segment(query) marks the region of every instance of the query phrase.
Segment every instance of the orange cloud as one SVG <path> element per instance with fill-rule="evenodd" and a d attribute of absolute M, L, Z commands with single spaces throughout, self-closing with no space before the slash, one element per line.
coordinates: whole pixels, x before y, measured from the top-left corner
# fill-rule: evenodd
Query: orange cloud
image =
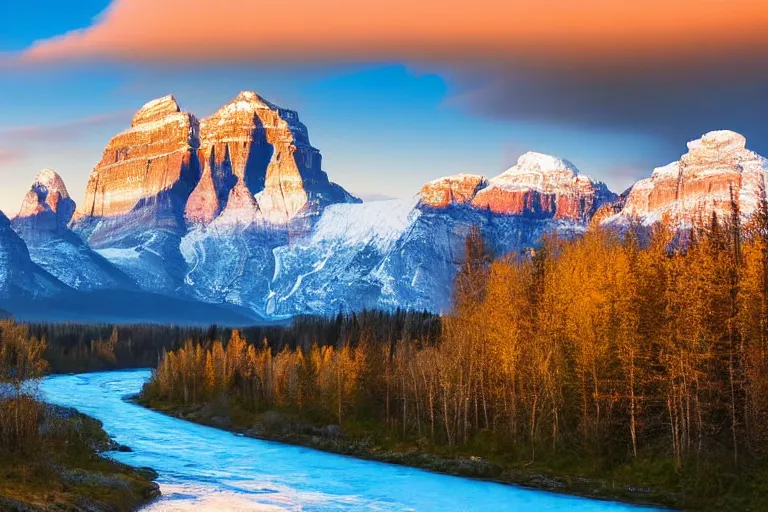
<path fill-rule="evenodd" d="M 22 159 L 22 153 L 16 150 L 6 149 L 0 148 L 0 166 L 11 165 Z"/>
<path fill-rule="evenodd" d="M 635 60 L 719 55 L 768 49 L 768 9 L 763 0 L 477 0 L 470 2 L 427 0 L 295 0 L 291 2 L 252 0 L 115 0 L 93 26 L 36 43 L 21 56 L 26 62 L 96 59 L 148 62 L 196 62 L 231 60 L 357 61 L 388 60 L 455 60 L 460 57 L 519 60 L 592 61 L 631 62 Z"/>

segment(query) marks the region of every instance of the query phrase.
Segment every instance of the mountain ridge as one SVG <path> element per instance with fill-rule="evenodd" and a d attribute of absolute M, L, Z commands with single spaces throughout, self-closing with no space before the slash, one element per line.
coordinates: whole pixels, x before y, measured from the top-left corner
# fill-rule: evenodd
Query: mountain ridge
<path fill-rule="evenodd" d="M 635 223 L 669 222 L 677 229 L 701 224 L 714 212 L 724 217 L 735 200 L 745 218 L 766 198 L 767 160 L 747 149 L 745 137 L 727 130 L 710 132 L 688 143 L 688 153 L 617 195 L 564 159 L 533 152 L 522 154 L 515 165 L 493 178 L 469 173 L 447 176 L 425 183 L 412 199 L 364 203 L 330 180 L 322 165 L 322 154 L 310 143 L 308 131 L 295 111 L 279 107 L 252 91 L 244 91 L 201 121 L 169 95 L 148 102 L 133 115 L 131 126 L 109 141 L 87 184 L 85 205 L 76 209 L 60 176 L 46 169 L 34 181 L 12 226 L 12 235 L 0 229 L 0 248 L 25 264 L 27 282 L 39 284 L 24 296 L 45 296 L 46 282 L 56 291 L 139 293 L 199 304 L 240 308 L 261 319 L 281 319 L 300 314 L 331 314 L 368 308 L 405 308 L 449 311 L 453 278 L 463 260 L 464 237 L 477 225 L 495 255 L 518 253 L 535 246 L 542 234 L 553 232 L 566 237 L 577 236 L 595 223 L 619 227 Z M 0 258 L 0 290 L 19 289 L 7 267 L 11 257 Z"/>

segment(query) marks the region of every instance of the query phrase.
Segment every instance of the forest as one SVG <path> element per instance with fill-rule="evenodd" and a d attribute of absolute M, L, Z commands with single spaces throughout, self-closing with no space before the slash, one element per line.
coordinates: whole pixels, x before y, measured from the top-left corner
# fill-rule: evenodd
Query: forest
<path fill-rule="evenodd" d="M 684 495 L 671 504 L 703 503 L 722 498 L 737 489 L 757 500 L 756 484 L 766 476 L 765 458 L 768 444 L 768 211 L 765 207 L 748 223 L 741 225 L 738 215 L 724 221 L 713 217 L 706 228 L 689 233 L 685 241 L 662 227 L 620 233 L 593 225 L 583 237 L 569 239 L 547 236 L 536 251 L 493 259 L 476 229 L 466 240 L 467 258 L 455 282 L 453 312 L 439 319 L 439 327 L 423 328 L 429 317 L 403 315 L 411 329 L 392 329 L 382 337 L 382 325 L 357 316 L 322 340 L 310 337 L 296 345 L 235 331 L 228 339 L 187 340 L 181 348 L 164 353 L 143 393 L 145 400 L 187 404 L 212 402 L 223 395 L 246 411 L 287 411 L 320 424 L 333 423 L 357 432 L 360 424 L 422 449 L 470 453 L 528 465 L 543 461 L 551 467 L 562 464 L 580 471 L 611 472 L 640 469 L 637 478 L 667 485 Z"/>

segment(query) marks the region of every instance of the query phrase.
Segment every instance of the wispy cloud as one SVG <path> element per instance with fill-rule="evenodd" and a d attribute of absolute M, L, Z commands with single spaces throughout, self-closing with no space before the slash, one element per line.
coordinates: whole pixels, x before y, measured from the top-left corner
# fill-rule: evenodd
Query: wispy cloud
<path fill-rule="evenodd" d="M 0 166 L 8 166 L 13 164 L 19 161 L 22 157 L 22 153 L 16 150 L 0 148 Z"/>
<path fill-rule="evenodd" d="M 67 142 L 87 134 L 101 127 L 129 120 L 132 112 L 128 110 L 120 110 L 76 119 L 60 123 L 12 126 L 0 126 L 0 144 L 60 142 Z"/>

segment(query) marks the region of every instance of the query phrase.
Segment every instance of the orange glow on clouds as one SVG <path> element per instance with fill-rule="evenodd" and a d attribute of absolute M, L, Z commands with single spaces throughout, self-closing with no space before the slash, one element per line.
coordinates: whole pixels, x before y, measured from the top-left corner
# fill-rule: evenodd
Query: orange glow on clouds
<path fill-rule="evenodd" d="M 477 58 L 567 61 L 620 61 L 665 58 L 707 58 L 715 51 L 720 57 L 768 49 L 768 8 L 763 0 L 589 0 L 578 2 L 566 0 L 478 0 L 467 2 L 427 0 L 295 0 L 289 1 L 237 0 L 115 0 L 93 26 L 36 43 L 21 56 L 25 62 L 98 59 L 146 62 L 195 62 L 236 60 L 351 61 Z"/>

